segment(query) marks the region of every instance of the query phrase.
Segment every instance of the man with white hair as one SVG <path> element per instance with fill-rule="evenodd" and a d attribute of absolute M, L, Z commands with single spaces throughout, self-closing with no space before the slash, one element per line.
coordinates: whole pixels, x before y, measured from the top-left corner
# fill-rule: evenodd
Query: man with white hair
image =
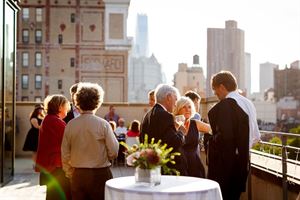
<path fill-rule="evenodd" d="M 141 124 L 141 128 L 140 141 L 143 142 L 145 134 L 147 134 L 149 139 L 154 138 L 156 143 L 158 140 L 162 140 L 162 144 L 166 143 L 168 147 L 173 147 L 173 152 L 180 152 L 181 154 L 180 156 L 176 156 L 175 159 L 176 164 L 174 165 L 170 164 L 169 167 L 174 168 L 180 172 L 180 175 L 187 175 L 186 166 L 186 160 L 182 151 L 182 147 L 184 143 L 184 134 L 186 131 L 183 126 L 178 126 L 175 122 L 172 113 L 173 110 L 176 105 L 176 102 L 180 95 L 178 91 L 175 87 L 165 84 L 159 84 L 155 90 L 155 101 L 156 103 L 153 107 L 144 117 Z"/>

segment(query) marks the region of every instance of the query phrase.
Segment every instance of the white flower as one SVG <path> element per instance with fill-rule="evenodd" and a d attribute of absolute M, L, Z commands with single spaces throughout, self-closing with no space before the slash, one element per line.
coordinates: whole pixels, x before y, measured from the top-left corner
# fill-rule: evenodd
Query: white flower
<path fill-rule="evenodd" d="M 133 166 L 133 165 L 138 158 L 139 158 L 140 154 L 140 152 L 135 152 L 133 153 L 128 156 L 127 157 L 127 163 L 129 166 Z"/>

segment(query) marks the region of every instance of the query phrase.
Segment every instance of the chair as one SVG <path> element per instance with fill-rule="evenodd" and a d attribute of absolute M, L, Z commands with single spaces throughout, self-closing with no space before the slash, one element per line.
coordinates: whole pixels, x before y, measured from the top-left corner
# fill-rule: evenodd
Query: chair
<path fill-rule="evenodd" d="M 135 144 L 137 144 L 138 146 L 139 142 L 138 137 L 127 137 L 126 140 L 126 144 L 131 147 Z"/>

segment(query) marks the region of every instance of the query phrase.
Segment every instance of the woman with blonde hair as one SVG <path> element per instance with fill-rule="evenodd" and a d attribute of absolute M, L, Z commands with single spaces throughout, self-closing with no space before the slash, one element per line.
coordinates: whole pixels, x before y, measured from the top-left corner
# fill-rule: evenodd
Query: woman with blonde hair
<path fill-rule="evenodd" d="M 37 154 L 36 167 L 36 171 L 40 172 L 40 185 L 47 185 L 46 200 L 63 200 L 70 199 L 70 189 L 69 180 L 66 178 L 62 168 L 61 151 L 61 145 L 64 131 L 66 124 L 63 120 L 66 116 L 70 106 L 68 99 L 65 96 L 58 94 L 55 95 L 47 96 L 44 102 L 44 108 L 47 114 L 42 123 L 40 128 L 39 135 L 39 140 Z"/>
<path fill-rule="evenodd" d="M 176 102 L 176 106 L 173 113 L 175 117 L 179 115 L 184 115 L 184 126 L 187 131 L 185 138 L 185 143 L 183 149 L 188 164 L 187 168 L 188 174 L 186 175 L 191 176 L 205 178 L 205 170 L 200 158 L 199 151 L 199 131 L 206 133 L 209 133 L 211 129 L 209 124 L 202 122 L 198 120 L 191 119 L 195 113 L 195 108 L 193 103 L 190 98 L 186 97 L 182 97 Z"/>

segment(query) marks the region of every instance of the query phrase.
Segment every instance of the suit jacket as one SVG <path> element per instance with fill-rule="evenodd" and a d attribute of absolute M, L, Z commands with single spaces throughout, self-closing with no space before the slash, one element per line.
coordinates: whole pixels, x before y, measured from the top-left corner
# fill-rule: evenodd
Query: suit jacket
<path fill-rule="evenodd" d="M 166 111 L 164 109 L 161 105 L 155 104 L 153 108 L 145 115 L 142 121 L 141 128 L 140 141 L 143 142 L 144 140 L 144 135 L 147 134 L 149 139 L 154 138 L 156 143 L 158 140 L 162 140 L 162 144 L 166 143 L 168 148 L 173 147 L 173 152 L 178 152 L 182 155 L 174 157 L 176 162 L 175 166 L 170 164 L 169 167 L 177 169 L 181 175 L 186 175 L 187 173 L 186 169 L 187 163 L 183 152 L 182 147 L 184 143 L 184 135 L 179 131 L 177 132 L 174 124 L 174 120 L 173 115 Z"/>
<path fill-rule="evenodd" d="M 245 191 L 247 178 L 249 170 L 249 130 L 248 115 L 240 108 L 235 100 L 230 98 L 227 98 L 222 100 L 211 109 L 208 113 L 209 120 L 213 134 L 209 139 L 208 148 L 208 178 L 217 181 L 220 185 L 223 194 L 225 194 L 232 190 L 238 191 L 240 192 Z"/>
<path fill-rule="evenodd" d="M 70 110 L 67 114 L 67 116 L 62 120 L 64 120 L 66 124 L 71 120 L 74 118 L 74 112 L 73 114 L 72 104 L 70 104 L 71 109 Z"/>

